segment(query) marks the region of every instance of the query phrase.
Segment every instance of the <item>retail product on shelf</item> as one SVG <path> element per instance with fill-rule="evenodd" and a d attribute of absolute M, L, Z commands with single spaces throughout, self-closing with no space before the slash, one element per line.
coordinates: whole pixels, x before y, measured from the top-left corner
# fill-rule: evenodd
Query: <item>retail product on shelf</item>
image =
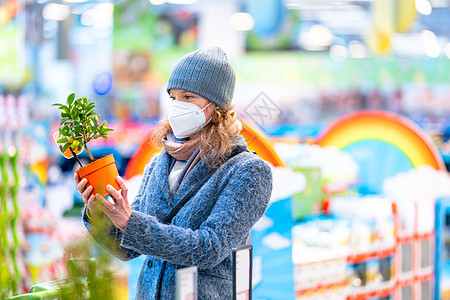
<path fill-rule="evenodd" d="M 434 265 L 435 257 L 434 253 L 435 237 L 434 231 L 435 209 L 435 203 L 429 199 L 402 199 L 396 203 L 398 212 L 397 241 L 398 261 L 397 259 L 398 279 L 399 287 L 398 292 L 403 299 L 433 299 L 434 290 Z"/>
<path fill-rule="evenodd" d="M 396 250 L 395 227 L 395 221 L 392 202 L 382 197 L 341 197 L 332 200 L 330 204 L 330 212 L 334 216 L 327 216 L 317 217 L 307 220 L 292 228 L 293 245 L 292 250 L 294 269 L 295 292 L 297 299 L 308 299 L 313 296 L 325 299 L 325 294 L 334 292 L 337 298 L 332 299 L 362 299 L 371 296 L 388 296 L 394 294 L 396 282 L 394 266 Z"/>
<path fill-rule="evenodd" d="M 394 217 L 392 205 L 392 201 L 388 198 L 372 195 L 374 196 L 358 196 L 336 197 L 332 198 L 329 205 L 329 213 L 334 216 L 351 219 L 354 224 L 363 223 L 367 227 L 370 232 L 370 237 L 367 239 L 359 239 L 354 242 L 355 247 L 352 252 L 356 254 L 366 251 L 383 251 L 391 249 L 395 246 L 395 238 Z M 362 235 L 358 233 L 364 231 L 364 226 L 358 226 L 354 232 L 355 236 Z"/>
<path fill-rule="evenodd" d="M 54 280 L 64 277 L 68 271 L 65 268 L 65 249 L 74 241 L 79 240 L 86 235 L 86 231 L 83 227 L 82 223 L 77 219 L 61 218 L 53 214 L 51 211 L 36 205 L 30 205 L 23 209 L 22 219 L 24 224 L 25 236 L 24 259 L 30 275 L 30 282 L 27 282 L 28 286 L 40 282 Z"/>
<path fill-rule="evenodd" d="M 317 145 L 299 144 L 286 144 L 280 143 L 275 146 L 276 150 L 283 159 L 294 171 L 302 173 L 306 179 L 306 187 L 302 191 L 295 194 L 292 199 L 291 208 L 291 213 L 294 220 L 299 220 L 309 215 L 313 212 L 318 212 L 322 210 L 323 200 L 332 194 L 345 191 L 357 181 L 358 166 L 350 156 L 350 155 L 331 146 L 323 148 Z"/>
<path fill-rule="evenodd" d="M 296 226 L 292 227 L 292 237 L 293 241 L 292 252 L 292 256 L 294 267 L 294 285 L 296 297 L 301 299 L 305 296 L 309 296 L 313 294 L 318 294 L 331 288 L 340 290 L 347 286 L 346 262 L 349 252 L 348 244 L 349 242 L 349 233 L 347 229 L 347 221 L 328 218 L 317 218 Z M 346 294 L 343 294 L 341 299 L 345 299 Z"/>
<path fill-rule="evenodd" d="M 436 202 L 439 198 L 450 197 L 450 177 L 448 173 L 428 166 L 421 166 L 415 169 L 400 173 L 386 179 L 383 185 L 384 193 L 395 201 L 398 213 L 397 239 L 398 243 L 398 266 L 399 294 L 403 297 L 409 297 L 410 294 L 413 299 L 432 299 L 435 295 L 439 298 L 439 282 L 435 282 L 435 270 L 437 275 L 436 280 L 440 280 L 439 253 L 435 258 L 435 230 L 441 234 L 438 238 L 438 246 L 442 237 L 441 228 L 436 228 L 436 224 L 441 224 L 442 215 L 436 215 L 436 211 L 440 211 L 436 206 Z M 438 290 L 434 291 L 434 285 Z"/>
<path fill-rule="evenodd" d="M 80 151 L 84 148 L 88 154 L 91 161 L 88 165 L 80 168 L 76 172 L 80 178 L 86 178 L 93 187 L 92 195 L 99 193 L 104 196 L 108 195 L 105 185 L 109 184 L 119 190 L 116 178 L 119 174 L 112 154 L 106 156 L 99 159 L 95 160 L 87 145 L 90 141 L 101 137 L 108 138 L 108 132 L 114 130 L 107 127 L 107 122 L 103 121 L 100 125 L 98 120 L 99 116 L 94 110 L 95 106 L 94 102 L 89 100 L 85 97 L 75 99 L 75 94 L 71 93 L 67 99 L 67 105 L 63 104 L 53 104 L 61 110 L 61 120 L 59 130 L 60 138 L 56 140 L 62 152 L 65 157 L 71 156 L 65 153 L 69 149 L 73 156 L 77 158 L 76 151 Z"/>
<path fill-rule="evenodd" d="M 435 230 L 436 242 L 436 248 L 434 249 L 435 255 L 435 290 L 434 299 L 449 299 L 450 295 L 450 217 L 450 197 L 437 199 L 436 208 L 436 226 Z"/>
<path fill-rule="evenodd" d="M 4 96 L 0 94 L 0 167 L 1 171 L 0 184 L 0 299 L 11 294 L 16 294 L 22 291 L 24 287 L 23 279 L 21 275 L 25 270 L 22 253 L 23 237 L 23 229 L 21 225 L 20 212 L 20 190 L 22 183 L 21 178 L 23 174 L 24 167 L 23 162 L 23 131 L 28 123 L 28 113 L 27 104 L 23 96 L 15 97 L 11 95 Z"/>

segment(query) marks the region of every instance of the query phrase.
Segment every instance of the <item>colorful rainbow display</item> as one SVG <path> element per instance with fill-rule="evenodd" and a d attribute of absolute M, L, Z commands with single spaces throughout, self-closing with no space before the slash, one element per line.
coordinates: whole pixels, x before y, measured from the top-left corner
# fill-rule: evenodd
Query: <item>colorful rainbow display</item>
<path fill-rule="evenodd" d="M 240 118 L 243 128 L 240 134 L 244 137 L 248 145 L 249 149 L 254 151 L 263 159 L 271 163 L 274 167 L 281 166 L 286 166 L 275 151 L 272 143 L 269 137 L 260 130 L 252 123 L 241 118 Z"/>
<path fill-rule="evenodd" d="M 445 164 L 436 147 L 429 136 L 424 133 L 418 126 L 411 121 L 399 115 L 393 113 L 382 111 L 360 111 L 346 116 L 339 119 L 333 123 L 320 135 L 316 141 L 318 145 L 323 146 L 332 145 L 340 149 L 343 149 L 356 142 L 367 140 L 378 140 L 386 142 L 394 146 L 402 152 L 411 163 L 414 168 L 423 165 L 429 165 L 439 170 L 445 170 Z"/>

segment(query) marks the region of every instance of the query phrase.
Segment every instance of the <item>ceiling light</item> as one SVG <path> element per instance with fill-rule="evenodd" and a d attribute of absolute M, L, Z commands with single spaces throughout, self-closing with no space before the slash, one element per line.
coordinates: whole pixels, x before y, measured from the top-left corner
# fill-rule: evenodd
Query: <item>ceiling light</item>
<path fill-rule="evenodd" d="M 167 0 L 167 3 L 176 4 L 192 4 L 196 2 L 198 0 Z"/>
<path fill-rule="evenodd" d="M 112 26 L 112 21 L 114 8 L 113 4 L 109 3 L 100 3 L 102 4 L 97 4 L 94 8 L 86 10 L 81 16 L 80 23 L 85 26 L 93 26 L 99 29 L 106 29 Z"/>
<path fill-rule="evenodd" d="M 64 2 L 71 3 L 82 3 L 88 1 L 86 0 L 63 0 Z"/>
<path fill-rule="evenodd" d="M 438 41 L 430 40 L 426 40 L 428 41 L 424 41 L 424 47 L 425 53 L 429 56 L 433 58 L 437 58 L 440 54 L 440 50 L 439 45 L 437 42 Z"/>
<path fill-rule="evenodd" d="M 82 14 L 80 19 L 80 23 L 85 26 L 92 26 L 94 23 L 95 17 L 95 13 L 94 9 L 91 9 L 87 10 L 83 13 Z"/>
<path fill-rule="evenodd" d="M 161 5 L 165 3 L 167 1 L 163 0 L 149 0 L 150 4 L 155 5 Z"/>
<path fill-rule="evenodd" d="M 236 30 L 241 31 L 249 31 L 253 29 L 254 25 L 254 20 L 252 16 L 248 13 L 236 13 L 231 16 L 230 21 L 231 26 Z"/>
<path fill-rule="evenodd" d="M 71 9 L 71 13 L 75 15 L 81 15 L 87 10 L 92 8 L 93 6 L 92 4 L 84 3 L 86 4 L 81 4 L 73 6 Z"/>
<path fill-rule="evenodd" d="M 94 8 L 98 13 L 102 14 L 103 17 L 113 17 L 114 7 L 115 6 L 111 3 L 99 3 L 101 4 L 97 4 Z"/>
<path fill-rule="evenodd" d="M 424 30 L 421 34 L 423 42 L 424 50 L 427 55 L 433 58 L 437 58 L 440 54 L 440 48 L 437 39 L 436 35 L 432 32 L 428 30 Z"/>
<path fill-rule="evenodd" d="M 428 39 L 433 40 L 437 40 L 437 37 L 432 31 L 428 30 L 423 30 L 421 33 L 421 35 L 424 40 Z"/>
<path fill-rule="evenodd" d="M 432 11 L 432 7 L 430 2 L 427 0 L 415 0 L 415 5 L 417 12 L 418 12 L 423 15 L 430 15 Z"/>
<path fill-rule="evenodd" d="M 299 42 L 305 50 L 316 51 L 325 50 L 332 42 L 334 37 L 330 30 L 326 27 L 322 25 L 313 25 L 308 30 L 301 33 L 299 37 Z"/>
<path fill-rule="evenodd" d="M 49 3 L 44 6 L 43 10 L 42 15 L 44 19 L 52 20 L 61 21 L 65 20 L 70 14 L 70 7 L 67 5 L 53 3 Z"/>
<path fill-rule="evenodd" d="M 328 9 L 349 9 L 353 7 L 357 7 L 358 6 L 348 2 L 354 2 L 352 1 L 340 1 L 320 0 L 284 0 L 284 6 L 289 9 L 298 9 L 302 10 L 307 9 L 317 10 Z"/>

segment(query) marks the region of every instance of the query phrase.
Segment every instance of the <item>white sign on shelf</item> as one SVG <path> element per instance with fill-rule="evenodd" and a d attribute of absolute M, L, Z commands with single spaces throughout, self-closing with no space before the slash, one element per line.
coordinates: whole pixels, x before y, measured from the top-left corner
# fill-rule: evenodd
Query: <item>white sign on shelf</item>
<path fill-rule="evenodd" d="M 252 245 L 246 245 L 233 249 L 233 300 L 252 300 Z"/>
<path fill-rule="evenodd" d="M 191 267 L 176 270 L 176 300 L 197 300 L 197 286 L 198 268 L 195 266 Z"/>

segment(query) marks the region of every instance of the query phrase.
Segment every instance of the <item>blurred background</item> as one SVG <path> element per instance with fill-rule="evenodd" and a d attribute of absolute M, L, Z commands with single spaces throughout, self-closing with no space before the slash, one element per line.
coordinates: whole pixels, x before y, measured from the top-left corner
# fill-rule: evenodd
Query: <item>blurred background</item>
<path fill-rule="evenodd" d="M 168 114 L 169 99 L 165 87 L 172 68 L 183 55 L 198 48 L 215 45 L 225 50 L 238 76 L 234 100 L 235 109 L 245 124 L 245 138 L 258 154 L 272 163 L 276 177 L 271 207 L 252 232 L 254 263 L 254 299 L 436 299 L 450 295 L 450 267 L 447 263 L 450 219 L 446 209 L 450 198 L 448 169 L 450 165 L 450 0 L 168 0 L 97 1 L 93 0 L 0 0 L 0 114 L 2 183 L 1 188 L 3 269 L 4 297 L 27 292 L 31 285 L 67 277 L 67 249 L 87 234 L 80 220 L 82 201 L 76 191 L 72 172 L 79 168 L 75 159 L 65 159 L 54 142 L 53 134 L 59 127 L 60 111 L 51 105 L 65 102 L 70 93 L 94 99 L 97 111 L 113 130 L 108 139 L 95 140 L 90 147 L 96 157 L 113 153 L 120 174 L 126 178 L 132 194 L 139 187 L 141 170 L 148 159 L 144 145 L 154 125 Z M 118 299 L 133 297 L 135 284 L 143 258 L 130 263 L 112 262 L 122 279 Z M 79 156 L 84 164 L 88 160 L 84 151 Z"/>

